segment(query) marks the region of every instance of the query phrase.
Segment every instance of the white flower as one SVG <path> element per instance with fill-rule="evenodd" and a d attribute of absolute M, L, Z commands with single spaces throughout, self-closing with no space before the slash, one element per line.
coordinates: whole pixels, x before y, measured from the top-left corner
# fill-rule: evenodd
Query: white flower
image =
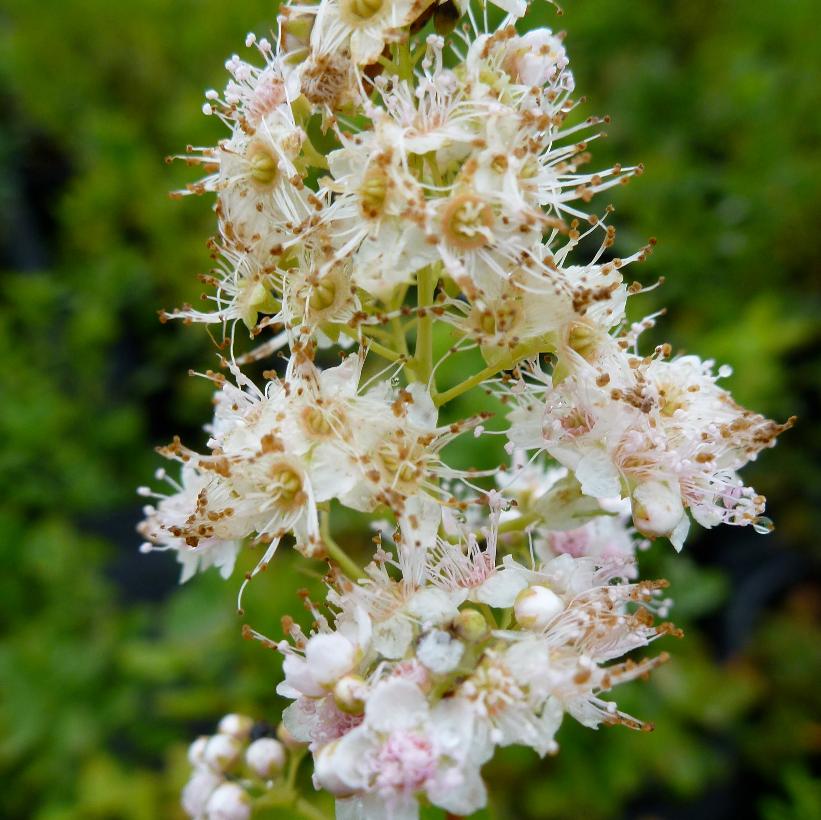
<path fill-rule="evenodd" d="M 464 645 L 459 641 L 453 638 L 449 633 L 442 630 L 435 629 L 425 634 L 420 641 L 416 651 L 417 659 L 435 674 L 446 674 L 456 669 L 464 653 Z"/>
<path fill-rule="evenodd" d="M 218 725 L 218 732 L 222 734 L 234 737 L 241 741 L 246 741 L 253 727 L 254 720 L 248 716 L 232 713 L 224 716 L 220 721 Z"/>
<path fill-rule="evenodd" d="M 176 492 L 170 495 L 155 494 L 146 488 L 142 494 L 152 494 L 160 500 L 157 506 L 147 506 L 144 511 L 146 519 L 137 527 L 140 534 L 147 539 L 140 549 L 144 552 L 170 550 L 175 551 L 182 568 L 180 583 L 186 582 L 198 572 L 216 566 L 223 578 L 228 578 L 233 571 L 243 532 L 233 527 L 233 522 L 226 520 L 213 522 L 205 537 L 189 533 L 189 521 L 200 499 L 207 497 L 214 484 L 214 478 L 198 470 L 192 464 L 184 464 L 181 473 L 181 484 L 174 481 L 161 470 L 160 475 Z"/>
<path fill-rule="evenodd" d="M 423 9 L 411 0 L 322 0 L 316 12 L 316 18 L 311 35 L 311 49 L 315 55 L 335 54 L 349 49 L 352 61 L 357 64 L 373 63 L 380 55 L 386 43 L 400 39 L 402 27 L 407 26 Z"/>
<path fill-rule="evenodd" d="M 687 532 L 686 507 L 702 526 L 755 523 L 763 510 L 764 499 L 740 483 L 734 472 L 764 448 L 774 445 L 776 435 L 792 424 L 779 425 L 738 406 L 725 391 L 716 386 L 710 362 L 702 363 L 695 357 L 684 357 L 668 362 L 652 356 L 648 361 L 627 354 L 614 344 L 605 360 L 606 370 L 601 371 L 580 360 L 573 372 L 556 385 L 537 388 L 520 396 L 519 408 L 511 414 L 510 439 L 519 446 L 543 448 L 574 473 L 584 493 L 603 500 L 615 496 L 632 497 L 635 527 L 650 536 L 667 535 L 679 549 Z"/>
<path fill-rule="evenodd" d="M 424 694 L 410 681 L 395 679 L 378 684 L 367 701 L 364 722 L 317 754 L 316 777 L 319 784 L 338 795 L 369 795 L 367 812 L 359 817 L 417 817 L 417 795 L 423 794 L 434 804 L 456 814 L 468 814 L 482 807 L 486 799 L 484 786 L 479 775 L 479 767 L 490 755 L 490 745 L 474 725 L 468 704 L 456 698 L 443 701 L 431 708 Z"/>

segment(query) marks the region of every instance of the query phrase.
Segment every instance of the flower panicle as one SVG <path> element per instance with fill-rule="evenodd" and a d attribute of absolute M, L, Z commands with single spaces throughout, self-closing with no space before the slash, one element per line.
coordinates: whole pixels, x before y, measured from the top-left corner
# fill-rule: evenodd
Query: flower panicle
<path fill-rule="evenodd" d="M 610 119 L 584 113 L 562 34 L 545 27 L 522 32 L 527 0 L 317 0 L 282 4 L 271 39 L 247 35 L 247 55 L 228 58 L 226 88 L 207 91 L 203 110 L 226 130 L 215 146 L 189 146 L 176 158 L 204 175 L 173 195 L 212 197 L 216 222 L 200 303 L 160 312 L 160 319 L 207 325 L 217 344 L 219 368 L 198 374 L 214 386 L 213 410 L 204 447 L 189 447 L 177 438 L 157 451 L 180 470 L 156 475 L 164 490 L 144 488 L 143 551 L 172 551 L 181 565 L 181 583 L 214 565 L 226 579 L 243 566 L 238 609 L 248 585 L 292 546 L 305 560 L 325 563 L 324 602 L 300 593 L 306 614 L 283 619 L 281 640 L 245 624 L 242 635 L 284 656 L 279 694 L 290 700 L 277 735 L 258 735 L 247 717 L 227 716 L 214 736 L 195 742 L 182 806 L 192 818 L 244 820 L 255 807 L 278 806 L 307 818 L 323 814 L 294 787 L 301 758 L 312 757 L 315 785 L 335 795 L 340 816 L 352 818 L 415 817 L 421 800 L 465 816 L 488 801 L 480 769 L 499 747 L 519 744 L 553 755 L 564 715 L 592 728 L 613 724 L 648 729 L 606 697 L 616 685 L 644 677 L 669 657 L 633 658 L 652 642 L 682 635 L 670 621 L 666 582 L 640 579 L 639 556 L 660 538 L 681 550 L 691 524 L 771 527 L 762 497 L 738 473 L 789 428 L 740 406 L 719 382 L 730 370 L 662 344 L 646 351 L 642 340 L 664 311 L 632 322 L 627 300 L 658 286 L 626 278 L 651 255 L 656 240 L 622 251 L 609 204 L 597 203 L 644 172 L 640 162 L 593 170 L 592 151 Z M 372 542 L 340 527 L 347 510 L 370 520 Z M 503 463 L 486 463 L 482 443 L 494 435 L 505 438 Z M 458 439 L 475 452 L 474 467 L 449 446 Z"/>

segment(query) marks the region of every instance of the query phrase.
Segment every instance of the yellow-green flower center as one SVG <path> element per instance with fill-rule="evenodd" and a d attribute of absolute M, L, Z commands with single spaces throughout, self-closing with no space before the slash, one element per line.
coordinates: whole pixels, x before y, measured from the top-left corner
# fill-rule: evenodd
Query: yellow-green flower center
<path fill-rule="evenodd" d="M 489 229 L 493 228 L 494 218 L 491 207 L 479 197 L 472 194 L 463 194 L 453 198 L 444 209 L 442 217 L 442 226 L 445 236 L 449 243 L 464 250 L 476 249 L 487 244 Z"/>
<path fill-rule="evenodd" d="M 270 187 L 276 180 L 278 172 L 278 164 L 276 158 L 267 146 L 257 142 L 250 146 L 247 153 L 247 160 L 249 168 L 249 174 L 254 182 L 263 187 Z"/>
<path fill-rule="evenodd" d="M 281 505 L 285 506 L 295 503 L 302 490 L 303 483 L 301 477 L 290 465 L 278 463 L 271 468 L 269 474 L 270 480 L 269 489 L 275 500 Z"/>
<path fill-rule="evenodd" d="M 368 20 L 374 17 L 383 7 L 384 0 L 346 0 L 345 9 L 352 15 L 360 20 Z"/>

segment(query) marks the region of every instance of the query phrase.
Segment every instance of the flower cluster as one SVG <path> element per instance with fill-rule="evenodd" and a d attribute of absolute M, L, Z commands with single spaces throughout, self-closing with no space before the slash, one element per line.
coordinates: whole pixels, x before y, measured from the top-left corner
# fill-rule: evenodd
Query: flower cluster
<path fill-rule="evenodd" d="M 265 724 L 255 724 L 250 717 L 230 713 L 219 722 L 217 733 L 211 736 L 201 736 L 190 745 L 188 756 L 193 771 L 182 793 L 182 805 L 188 815 L 199 820 L 249 820 L 252 809 L 252 796 L 256 793 L 268 793 L 281 786 L 281 778 L 286 762 L 286 750 L 282 743 L 270 735 L 269 727 Z"/>
<path fill-rule="evenodd" d="M 576 556 L 567 550 L 545 560 L 519 562 L 509 553 L 499 562 L 499 508 L 479 536 L 463 529 L 441 535 L 424 523 L 424 511 L 416 508 L 403 520 L 389 550 L 380 549 L 358 583 L 338 574 L 330 583 L 327 601 L 334 614 L 331 624 L 312 606 L 317 626 L 310 636 L 291 623 L 290 642 L 280 642 L 285 678 L 277 692 L 295 700 L 282 716 L 291 737 L 308 745 L 315 762 L 315 784 L 338 796 L 338 817 L 414 817 L 419 796 L 457 815 L 466 815 L 484 806 L 487 794 L 479 772 L 496 747 L 522 743 L 543 755 L 558 751 L 555 735 L 565 712 L 589 727 L 618 722 L 639 729 L 643 723 L 619 711 L 615 703 L 600 697 L 617 684 L 642 675 L 667 658 L 664 654 L 643 662 L 609 662 L 666 634 L 678 634 L 668 622 L 656 623 L 655 615 L 665 615 L 670 602 L 660 597 L 664 582 L 626 583 L 624 556 L 603 558 L 612 536 L 590 529 L 583 549 L 581 531 L 575 530 Z"/>
<path fill-rule="evenodd" d="M 259 551 L 239 591 L 272 563 L 282 543 L 329 565 L 324 603 L 307 602 L 312 626 L 285 619 L 286 640 L 272 640 L 247 625 L 245 633 L 284 655 L 282 734 L 293 753 L 287 785 L 279 783 L 285 752 L 274 738 L 250 739 L 251 721 L 230 715 L 213 738 L 195 742 L 183 806 L 193 818 L 246 818 L 256 805 L 285 805 L 309 818 L 322 815 L 293 788 L 300 756 L 311 752 L 315 786 L 336 795 L 338 818 L 414 818 L 421 800 L 463 816 L 486 805 L 481 768 L 499 746 L 522 744 L 543 755 L 557 752 L 556 733 L 565 714 L 591 728 L 605 723 L 645 727 L 604 696 L 618 684 L 642 676 L 668 656 L 633 661 L 625 656 L 676 630 L 667 620 L 666 582 L 640 580 L 636 554 L 661 537 L 682 549 L 691 521 L 708 528 L 724 523 L 769 530 L 763 499 L 737 472 L 787 428 L 740 407 L 717 382 L 729 370 L 662 346 L 640 353 L 640 337 L 659 317 L 628 321 L 628 300 L 647 288 L 624 280 L 626 267 L 646 260 L 654 242 L 618 257 L 610 206 L 593 212 L 592 197 L 641 173 L 641 165 L 589 171 L 590 147 L 608 119 L 582 115 L 562 35 L 545 28 L 522 32 L 526 0 L 314 0 L 281 5 L 275 41 L 247 36 L 252 58 L 231 57 L 226 89 L 207 92 L 204 113 L 221 121 L 229 133 L 213 147 L 189 148 L 182 158 L 206 175 L 178 194 L 213 195 L 218 228 L 209 245 L 214 261 L 200 304 L 161 312 L 161 318 L 218 325 L 220 369 L 201 374 L 214 385 L 214 411 L 204 449 L 192 449 L 178 439 L 159 449 L 180 474 L 157 473 L 166 491 L 145 488 L 144 551 L 171 550 L 182 565 L 182 582 L 214 565 L 227 579 L 247 551 Z M 343 507 L 371 517 L 375 545 L 363 569 L 333 537 L 332 515 Z M 477 444 L 503 434 L 508 460 L 491 471 L 451 465 L 447 445 L 468 432 Z M 454 400 L 481 386 L 503 412 L 463 414 Z M 462 370 L 462 380 L 446 384 L 440 373 Z"/>

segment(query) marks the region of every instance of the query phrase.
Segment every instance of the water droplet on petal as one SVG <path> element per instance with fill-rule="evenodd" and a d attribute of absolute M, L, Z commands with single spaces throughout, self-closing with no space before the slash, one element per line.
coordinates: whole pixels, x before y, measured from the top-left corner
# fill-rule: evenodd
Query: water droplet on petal
<path fill-rule="evenodd" d="M 761 534 L 770 534 L 775 528 L 775 526 L 771 519 L 763 516 L 759 516 L 753 521 L 752 526 L 756 533 Z"/>

